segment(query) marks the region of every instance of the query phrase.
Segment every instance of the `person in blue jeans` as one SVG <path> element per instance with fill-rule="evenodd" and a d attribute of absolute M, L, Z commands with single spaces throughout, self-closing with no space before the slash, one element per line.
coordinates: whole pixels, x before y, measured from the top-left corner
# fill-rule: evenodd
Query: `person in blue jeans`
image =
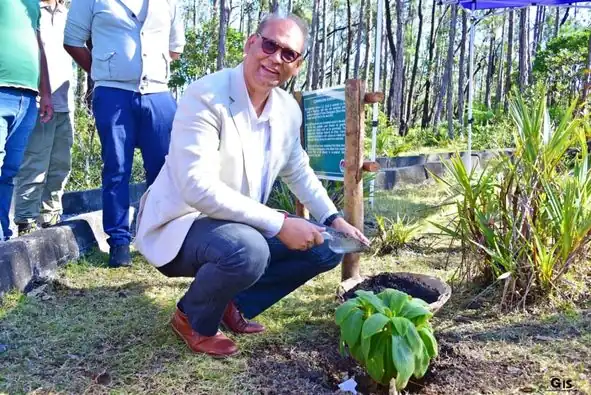
<path fill-rule="evenodd" d="M 176 108 L 176 102 L 170 93 L 167 85 L 170 74 L 170 62 L 180 56 L 185 43 L 183 22 L 180 9 L 175 0 L 160 1 L 136 0 L 109 1 L 101 0 L 72 0 L 64 34 L 64 47 L 73 58 L 85 71 L 90 73 L 95 83 L 92 106 L 102 150 L 103 169 L 102 173 L 103 225 L 110 247 L 109 267 L 131 266 L 130 249 L 131 235 L 129 227 L 129 187 L 135 147 L 139 147 L 143 158 L 147 186 L 151 185 L 162 167 L 169 148 L 171 128 Z M 92 39 L 92 51 L 84 44 Z"/>
<path fill-rule="evenodd" d="M 301 18 L 271 14 L 245 42 L 243 62 L 235 68 L 222 70 L 201 78 L 190 85 L 180 101 L 172 132 L 170 152 L 160 173 L 140 201 L 135 246 L 147 261 L 167 277 L 192 277 L 193 281 L 178 302 L 170 322 L 173 330 L 194 352 L 225 358 L 238 352 L 238 346 L 221 331 L 220 327 L 244 335 L 264 332 L 264 326 L 251 320 L 311 279 L 334 268 L 340 263 L 342 256 L 330 249 L 322 234 L 328 226 L 365 244 L 370 244 L 362 232 L 342 218 L 309 163 L 309 159 L 301 144 L 302 113 L 295 98 L 279 87 L 297 74 L 302 64 L 308 28 Z M 314 222 L 273 210 L 267 204 L 274 182 L 279 176 L 314 218 Z"/>
<path fill-rule="evenodd" d="M 42 122 L 48 122 L 53 117 L 53 109 L 51 99 L 51 90 L 48 75 L 47 64 L 39 33 L 40 23 L 40 10 L 38 0 L 15 0 L 11 1 L 0 1 L 0 225 L 0 240 L 7 240 L 12 236 L 9 215 L 14 186 L 14 180 L 22 161 L 29 135 L 35 124 L 38 113 Z M 35 100 L 40 95 L 39 109 Z"/>

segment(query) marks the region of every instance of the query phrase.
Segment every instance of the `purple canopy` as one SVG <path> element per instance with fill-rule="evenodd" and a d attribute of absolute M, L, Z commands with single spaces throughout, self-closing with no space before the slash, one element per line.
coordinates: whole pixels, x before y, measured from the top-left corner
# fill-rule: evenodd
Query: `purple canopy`
<path fill-rule="evenodd" d="M 483 9 L 508 8 L 517 8 L 529 6 L 552 6 L 567 5 L 581 2 L 584 0 L 544 0 L 532 1 L 510 0 L 459 0 L 458 3 L 466 9 L 472 9 L 476 10 Z"/>

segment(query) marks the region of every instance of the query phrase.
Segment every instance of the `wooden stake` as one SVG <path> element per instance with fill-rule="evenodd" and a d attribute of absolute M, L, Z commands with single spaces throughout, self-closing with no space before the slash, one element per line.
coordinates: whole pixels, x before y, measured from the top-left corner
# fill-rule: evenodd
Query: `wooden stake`
<path fill-rule="evenodd" d="M 309 219 L 309 212 L 301 202 L 296 198 L 296 215 L 303 218 Z M 303 106 L 302 93 L 298 91 L 299 92 L 294 92 L 294 96 L 299 105 L 302 112 L 302 119 L 304 113 Z M 302 121 L 300 132 L 301 143 L 302 147 L 305 147 L 304 123 L 304 121 Z"/>
<path fill-rule="evenodd" d="M 346 221 L 356 227 L 363 232 L 364 228 L 363 185 L 362 181 L 364 150 L 364 113 L 365 83 L 361 80 L 347 80 L 345 90 L 346 114 L 345 161 L 344 192 L 344 212 Z M 360 254 L 345 254 L 342 265 L 342 280 L 360 277 L 360 272 L 359 264 Z"/>

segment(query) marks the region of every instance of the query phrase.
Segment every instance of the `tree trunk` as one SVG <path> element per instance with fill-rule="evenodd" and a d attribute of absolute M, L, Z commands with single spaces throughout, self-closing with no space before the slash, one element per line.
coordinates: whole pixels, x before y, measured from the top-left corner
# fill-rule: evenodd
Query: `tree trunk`
<path fill-rule="evenodd" d="M 254 3 L 249 3 L 247 7 L 247 28 L 246 26 L 247 32 L 247 37 L 251 35 L 252 31 L 252 24 L 253 20 L 252 15 L 253 8 L 252 4 Z"/>
<path fill-rule="evenodd" d="M 387 83 L 388 79 L 387 78 L 389 68 L 388 67 L 389 64 L 388 59 L 388 47 L 387 32 L 384 25 L 381 33 L 382 35 L 382 39 L 381 41 L 383 46 L 382 51 L 382 56 L 381 56 L 383 67 L 383 71 L 381 75 L 382 77 L 382 84 L 383 88 L 382 90 L 385 94 L 388 90 Z"/>
<path fill-rule="evenodd" d="M 290 14 L 292 13 L 293 8 L 293 4 L 292 0 L 288 0 L 287 13 Z"/>
<path fill-rule="evenodd" d="M 318 25 L 319 0 L 314 0 L 313 6 L 312 23 L 312 28 L 311 37 L 309 45 L 309 55 L 307 60 L 308 64 L 305 86 L 305 90 L 310 90 L 313 83 L 313 75 L 315 63 L 316 54 L 317 46 L 316 33 Z"/>
<path fill-rule="evenodd" d="M 364 70 L 364 76 L 363 78 L 369 86 L 369 82 L 370 78 L 369 75 L 370 71 L 369 56 L 371 49 L 371 38 L 372 16 L 372 7 L 371 9 L 372 4 L 371 0 L 367 0 L 367 7 L 366 11 L 367 17 L 366 31 L 365 38 L 366 38 L 365 43 L 365 47 Z M 378 91 L 374 86 L 372 91 Z"/>
<path fill-rule="evenodd" d="M 495 41 L 494 32 L 491 32 L 489 44 L 489 52 L 487 70 L 485 82 L 485 93 L 484 102 L 487 110 L 491 110 L 491 94 L 492 80 L 494 75 L 495 67 L 494 62 L 495 64 Z"/>
<path fill-rule="evenodd" d="M 447 64 L 446 68 L 447 80 L 447 107 L 448 129 L 448 134 L 450 138 L 454 139 L 453 114 L 453 81 L 454 49 L 455 38 L 457 22 L 457 11 L 458 5 L 452 5 L 450 27 L 448 52 L 447 55 Z"/>
<path fill-rule="evenodd" d="M 217 70 L 221 70 L 225 65 L 226 43 L 227 30 L 230 10 L 228 0 L 220 0 L 220 13 L 219 30 L 218 53 L 216 67 Z"/>
<path fill-rule="evenodd" d="M 458 67 L 458 111 L 457 115 L 463 134 L 464 118 L 464 89 L 466 73 L 466 64 L 465 55 L 466 51 L 467 29 L 468 23 L 467 16 L 467 12 L 462 9 L 462 26 L 460 56 Z"/>
<path fill-rule="evenodd" d="M 411 118 L 411 114 L 413 102 L 414 88 L 418 67 L 419 58 L 420 52 L 420 45 L 422 37 L 423 20 L 422 7 L 422 0 L 419 0 L 418 7 L 418 29 L 417 38 L 415 46 L 415 51 L 413 65 L 412 69 L 408 96 L 407 101 L 406 118 L 409 119 Z M 412 126 L 412 121 L 408 124 Z"/>
<path fill-rule="evenodd" d="M 347 44 L 346 59 L 345 78 L 349 80 L 350 66 L 350 55 L 352 48 L 352 38 L 353 32 L 352 32 L 351 9 L 351 5 L 350 0 L 346 0 L 347 14 Z"/>
<path fill-rule="evenodd" d="M 320 79 L 319 83 L 320 87 L 324 88 L 326 79 L 326 69 L 325 69 L 327 53 L 327 46 L 328 42 L 327 37 L 327 29 L 328 27 L 326 10 L 327 4 L 327 0 L 322 0 L 322 10 L 323 28 L 322 49 L 320 67 Z"/>
<path fill-rule="evenodd" d="M 560 8 L 558 7 L 556 7 L 556 13 L 554 31 L 554 37 L 557 37 L 559 32 L 560 22 Z"/>
<path fill-rule="evenodd" d="M 508 110 L 508 96 L 511 92 L 511 88 L 512 79 L 511 81 L 512 65 L 513 39 L 514 37 L 514 11 L 510 11 L 508 19 L 509 19 L 508 26 L 508 37 L 507 56 L 505 82 L 505 86 L 504 93 L 505 91 L 504 106 L 504 111 L 507 112 Z"/>
<path fill-rule="evenodd" d="M 277 13 L 278 9 L 279 9 L 279 5 L 278 0 L 272 0 L 270 6 L 270 12 L 273 13 Z"/>
<path fill-rule="evenodd" d="M 433 121 L 433 127 L 437 129 L 443 110 L 443 104 L 448 92 L 449 83 L 452 75 L 451 71 L 453 68 L 453 50 L 455 38 L 455 27 L 457 19 L 457 7 L 454 3 L 450 16 L 448 38 L 448 44 L 445 65 L 443 69 L 443 74 L 441 78 L 441 82 L 436 102 L 435 113 Z M 453 128 L 450 132 L 448 128 L 448 133 L 452 139 L 453 137 Z"/>
<path fill-rule="evenodd" d="M 527 36 L 528 32 L 527 27 L 527 9 L 521 9 L 519 12 L 520 15 L 519 28 L 519 87 L 522 92 L 526 86 L 528 81 L 527 76 Z"/>
<path fill-rule="evenodd" d="M 244 18 L 245 6 L 244 2 L 241 2 L 240 4 L 240 8 L 239 27 L 239 31 L 242 35 L 244 32 Z"/>
<path fill-rule="evenodd" d="M 265 11 L 268 7 L 267 8 L 268 2 L 268 0 L 260 0 L 259 6 L 258 23 L 259 25 L 264 16 Z"/>
<path fill-rule="evenodd" d="M 393 100 L 395 96 L 394 92 L 395 86 L 394 80 L 396 71 L 396 53 L 397 55 L 396 45 L 394 42 L 394 35 L 392 29 L 392 20 L 389 0 L 385 0 L 385 5 L 384 3 L 386 14 L 386 34 L 387 40 L 394 65 L 392 72 L 389 94 L 386 111 L 389 118 L 391 121 L 393 118 Z"/>
<path fill-rule="evenodd" d="M 505 28 L 506 14 L 503 18 L 503 23 L 500 42 L 500 53 L 498 67 L 498 76 L 494 102 L 494 108 L 498 109 L 500 104 L 503 93 L 503 83 L 502 85 L 503 77 L 503 68 L 504 50 Z"/>
<path fill-rule="evenodd" d="M 333 81 L 334 75 L 336 71 L 335 66 L 335 62 L 334 62 L 336 54 L 336 44 L 335 42 L 337 33 L 335 32 L 332 37 L 331 52 L 331 65 L 330 82 L 330 86 L 333 86 Z M 333 3 L 333 29 L 336 29 L 336 21 L 337 7 L 336 3 Z"/>
<path fill-rule="evenodd" d="M 354 78 L 357 79 L 359 78 L 359 73 L 361 58 L 361 47 L 362 39 L 364 28 L 364 21 L 363 19 L 365 0 L 361 0 L 359 12 L 359 22 L 356 43 L 356 53 L 354 63 Z"/>
<path fill-rule="evenodd" d="M 423 113 L 422 118 L 421 127 L 424 128 L 428 127 L 429 121 L 429 97 L 431 89 L 431 84 L 433 64 L 433 59 L 435 43 L 435 14 L 436 6 L 439 0 L 433 0 L 431 15 L 431 27 L 429 45 L 428 44 L 429 52 L 428 57 L 426 78 L 425 89 L 425 98 L 423 104 Z"/>
<path fill-rule="evenodd" d="M 393 119 L 400 128 L 404 123 L 400 109 L 402 104 L 402 87 L 404 64 L 404 50 L 403 46 L 404 42 L 403 29 L 404 25 L 403 12 L 403 5 L 402 0 L 395 0 L 397 25 L 396 32 L 396 53 L 394 65 L 394 73 L 393 73 L 395 85 L 393 91 Z"/>

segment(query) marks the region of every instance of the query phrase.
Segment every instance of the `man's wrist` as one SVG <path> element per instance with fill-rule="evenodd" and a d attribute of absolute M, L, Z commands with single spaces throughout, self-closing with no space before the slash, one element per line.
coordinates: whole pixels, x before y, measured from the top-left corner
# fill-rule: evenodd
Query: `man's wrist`
<path fill-rule="evenodd" d="M 342 217 L 341 213 L 338 212 L 331 215 L 324 221 L 324 225 L 330 227 L 337 218 L 342 218 Z"/>

